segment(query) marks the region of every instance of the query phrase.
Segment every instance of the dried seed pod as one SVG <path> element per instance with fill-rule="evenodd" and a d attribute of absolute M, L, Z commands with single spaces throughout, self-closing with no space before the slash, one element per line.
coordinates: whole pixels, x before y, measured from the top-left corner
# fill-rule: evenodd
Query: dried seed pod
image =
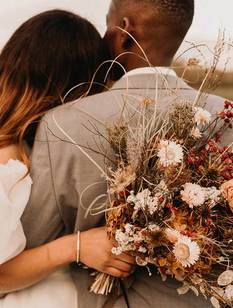
<path fill-rule="evenodd" d="M 232 270 L 228 270 L 224 272 L 218 277 L 218 281 L 217 281 L 219 286 L 226 286 L 232 283 L 233 281 L 233 272 Z"/>

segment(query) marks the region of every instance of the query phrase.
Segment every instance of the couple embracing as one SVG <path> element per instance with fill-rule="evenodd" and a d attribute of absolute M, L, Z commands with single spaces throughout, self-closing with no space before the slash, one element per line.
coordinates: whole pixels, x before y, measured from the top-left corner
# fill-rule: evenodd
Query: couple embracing
<path fill-rule="evenodd" d="M 87 210 L 95 200 L 101 205 L 104 201 L 107 188 L 98 165 L 104 167 L 104 156 L 98 155 L 97 146 L 93 131 L 104 132 L 104 126 L 117 120 L 127 99 L 146 97 L 154 97 L 155 88 L 159 89 L 158 107 L 168 110 L 174 99 L 172 91 L 179 89 L 176 95 L 191 100 L 198 95 L 169 68 L 176 53 L 192 23 L 194 8 L 194 0 L 112 0 L 107 17 L 107 30 L 103 41 L 93 25 L 86 20 L 72 13 L 59 10 L 49 11 L 38 15 L 25 22 L 8 41 L 0 56 L 0 294 L 0 308 L 64 308 L 92 308 L 108 307 L 121 308 L 129 306 L 135 308 L 164 307 L 210 307 L 203 298 L 196 298 L 190 293 L 180 298 L 176 294 L 177 282 L 172 280 L 162 283 L 156 274 L 149 278 L 147 271 L 136 267 L 134 258 L 126 254 L 116 256 L 111 253 L 114 243 L 108 239 L 104 225 L 104 214 L 92 215 Z M 123 294 L 104 296 L 90 293 L 89 289 L 92 279 L 87 268 L 94 269 L 118 278 L 133 277 L 129 287 L 125 286 Z M 210 96 L 206 99 L 206 108 L 213 114 L 221 110 L 223 99 Z M 116 61 L 109 70 L 105 67 L 111 58 Z M 225 142 L 232 142 L 232 136 L 225 136 Z"/>

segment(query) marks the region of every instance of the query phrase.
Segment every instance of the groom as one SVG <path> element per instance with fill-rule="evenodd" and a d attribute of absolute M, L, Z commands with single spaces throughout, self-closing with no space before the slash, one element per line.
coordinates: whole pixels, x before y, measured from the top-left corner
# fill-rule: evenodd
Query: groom
<path fill-rule="evenodd" d="M 110 91 L 86 98 L 76 103 L 71 103 L 55 109 L 44 117 L 39 128 L 32 156 L 32 173 L 34 184 L 31 199 L 23 218 L 23 223 L 28 243 L 28 248 L 36 247 L 69 233 L 81 231 L 81 243 L 80 260 L 87 266 L 118 277 L 126 277 L 133 271 L 134 260 L 124 255 L 118 256 L 112 256 L 111 251 L 113 244 L 106 236 L 105 229 L 98 226 L 103 225 L 104 214 L 93 215 L 88 209 L 91 204 L 95 209 L 106 200 L 106 184 L 103 179 L 102 174 L 106 158 L 89 149 L 99 150 L 93 132 L 105 133 L 104 129 L 105 125 L 112 123 L 119 117 L 123 105 L 128 102 L 132 105 L 142 98 L 149 97 L 155 98 L 155 93 L 159 89 L 158 110 L 166 111 L 177 96 L 182 98 L 192 100 L 197 96 L 197 92 L 192 89 L 180 79 L 174 73 L 169 67 L 192 22 L 194 10 L 194 0 L 112 0 L 107 18 L 107 27 L 106 38 L 113 58 L 118 57 L 118 61 L 124 67 L 127 72 L 113 87 Z M 172 280 L 163 283 L 155 273 L 151 278 L 144 269 L 137 269 L 134 274 L 134 281 L 127 292 L 130 307 L 135 308 L 159 307 L 164 308 L 177 307 L 182 308 L 209 307 L 209 303 L 200 297 L 196 298 L 192 293 L 178 297 L 176 290 L 178 284 Z M 124 297 L 114 298 L 94 295 L 87 291 L 91 281 L 88 271 L 74 264 L 71 269 L 78 292 L 79 308 L 94 308 L 107 307 L 122 308 L 126 307 Z M 222 108 L 223 99 L 210 95 L 206 102 L 210 112 L 215 113 Z M 50 272 L 56 269 L 58 264 L 49 263 L 48 267 Z M 232 141 L 230 136 L 226 136 L 225 142 Z M 118 76 L 122 75 L 122 71 L 118 71 Z M 107 149 L 109 145 L 103 144 Z"/>

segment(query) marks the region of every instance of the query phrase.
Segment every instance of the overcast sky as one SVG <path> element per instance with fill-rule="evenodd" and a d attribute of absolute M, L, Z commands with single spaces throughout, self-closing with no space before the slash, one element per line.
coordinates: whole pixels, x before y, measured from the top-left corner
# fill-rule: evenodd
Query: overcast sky
<path fill-rule="evenodd" d="M 92 20 L 101 32 L 103 33 L 105 28 L 105 17 L 110 0 L 8 0 L 0 2 L 0 47 L 3 45 L 12 33 L 21 23 L 34 14 L 44 10 L 55 8 L 61 8 L 74 11 Z M 233 0 L 196 0 L 196 16 L 192 28 L 189 33 L 188 38 L 195 40 L 213 40 L 216 38 L 219 28 L 226 28 L 229 36 L 233 37 Z"/>
<path fill-rule="evenodd" d="M 37 13 L 48 9 L 59 8 L 70 10 L 90 19 L 103 34 L 105 30 L 105 17 L 109 6 L 110 0 L 4 0 L 6 1 L 0 0 L 0 48 L 4 45 L 10 36 L 18 26 L 28 18 Z M 219 29 L 226 29 L 226 32 L 229 37 L 233 38 L 233 0 L 195 0 L 196 4 L 196 11 L 193 25 L 188 34 L 187 39 L 191 41 L 196 41 L 200 42 L 207 41 L 214 41 L 216 40 Z"/>

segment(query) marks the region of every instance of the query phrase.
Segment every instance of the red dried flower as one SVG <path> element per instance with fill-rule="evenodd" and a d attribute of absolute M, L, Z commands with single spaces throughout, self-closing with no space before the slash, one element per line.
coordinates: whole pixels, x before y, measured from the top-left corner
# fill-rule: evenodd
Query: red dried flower
<path fill-rule="evenodd" d="M 227 109 L 231 106 L 231 102 L 227 101 L 225 101 L 224 104 L 225 109 Z"/>
<path fill-rule="evenodd" d="M 223 110 L 220 114 L 221 119 L 225 119 L 226 115 L 226 114 Z"/>

